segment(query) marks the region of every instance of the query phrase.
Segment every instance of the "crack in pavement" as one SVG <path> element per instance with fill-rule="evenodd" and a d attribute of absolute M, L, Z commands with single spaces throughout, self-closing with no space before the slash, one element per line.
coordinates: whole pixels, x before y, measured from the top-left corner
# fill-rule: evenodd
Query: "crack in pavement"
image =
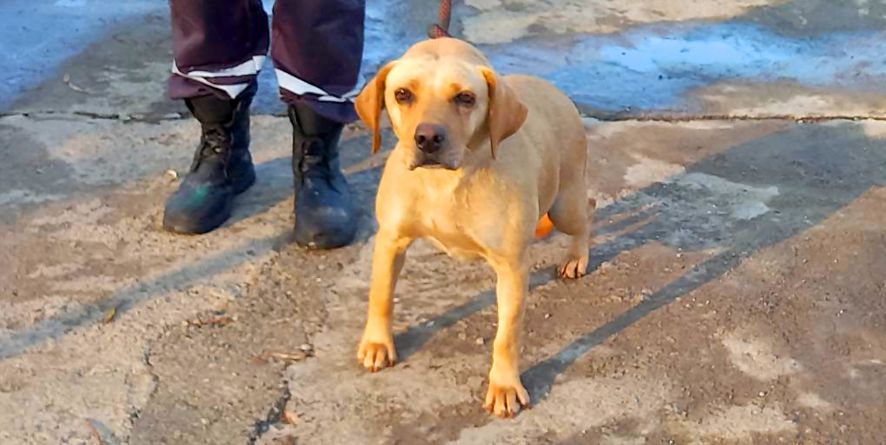
<path fill-rule="evenodd" d="M 114 113 L 107 113 L 80 111 L 67 112 L 49 110 L 49 111 L 2 112 L 0 112 L 0 119 L 11 117 L 19 117 L 30 118 L 39 120 L 44 119 L 76 119 L 85 118 L 88 120 L 111 120 L 125 122 L 141 122 L 154 123 L 164 121 L 172 121 L 184 119 L 188 117 L 180 113 L 166 113 L 162 115 L 155 115 L 139 113 L 126 114 Z"/>
<path fill-rule="evenodd" d="M 280 396 L 269 409 L 265 417 L 255 422 L 254 426 L 247 439 L 247 445 L 254 445 L 260 437 L 268 431 L 270 427 L 281 422 L 284 410 L 291 397 L 291 393 L 289 387 L 289 383 L 286 379 L 282 379 L 282 384 L 283 388 Z"/>
<path fill-rule="evenodd" d="M 581 117 L 593 119 L 603 122 L 682 122 L 705 121 L 758 121 L 781 120 L 802 123 L 813 123 L 844 120 L 853 121 L 869 120 L 878 121 L 886 121 L 886 115 L 862 114 L 730 114 L 704 114 L 661 113 L 639 114 L 592 112 L 582 112 Z M 140 113 L 125 114 L 78 111 L 69 112 L 51 111 L 0 112 L 0 119 L 15 117 L 20 117 L 38 120 L 59 119 L 82 120 L 106 120 L 125 122 L 150 123 L 157 123 L 167 121 L 187 120 L 191 117 L 179 112 L 156 115 Z M 254 113 L 253 116 L 269 116 L 277 118 L 287 118 L 286 113 Z"/>

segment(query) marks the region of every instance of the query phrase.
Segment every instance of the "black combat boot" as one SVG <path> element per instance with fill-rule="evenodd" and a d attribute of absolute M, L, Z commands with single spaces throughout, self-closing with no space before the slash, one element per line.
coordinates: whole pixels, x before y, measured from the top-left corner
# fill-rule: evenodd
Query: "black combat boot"
<path fill-rule="evenodd" d="M 293 127 L 293 167 L 295 194 L 295 240 L 301 246 L 317 249 L 330 249 L 346 245 L 353 241 L 357 227 L 354 207 L 348 185 L 340 168 L 337 144 L 342 130 L 342 124 L 324 118 L 304 104 L 289 106 L 288 114 Z"/>
<path fill-rule="evenodd" d="M 248 147 L 250 141 L 249 128 L 250 124 L 249 107 L 257 87 L 254 83 L 234 100 L 225 100 L 212 95 L 186 100 L 187 105 L 193 115 L 201 124 L 202 136 L 189 172 L 184 178 L 179 188 L 168 200 L 166 204 L 163 225 L 169 231 L 187 234 L 206 233 L 220 226 L 230 217 L 234 196 L 248 189 L 255 182 L 255 173 Z"/>

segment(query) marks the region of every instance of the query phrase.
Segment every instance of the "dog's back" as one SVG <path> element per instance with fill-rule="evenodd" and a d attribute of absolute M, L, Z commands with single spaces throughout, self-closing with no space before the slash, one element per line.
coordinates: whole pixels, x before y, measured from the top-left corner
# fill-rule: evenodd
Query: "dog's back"
<path fill-rule="evenodd" d="M 516 136 L 529 138 L 529 144 L 521 144 L 523 148 L 537 152 L 541 162 L 539 173 L 543 175 L 556 175 L 559 179 L 547 178 L 540 178 L 539 200 L 541 209 L 545 211 L 550 207 L 561 185 L 579 183 L 584 184 L 586 180 L 587 141 L 580 115 L 573 102 L 562 92 L 548 81 L 535 77 L 523 75 L 510 75 L 504 77 L 504 81 L 516 92 L 520 100 L 529 110 L 526 121 Z"/>

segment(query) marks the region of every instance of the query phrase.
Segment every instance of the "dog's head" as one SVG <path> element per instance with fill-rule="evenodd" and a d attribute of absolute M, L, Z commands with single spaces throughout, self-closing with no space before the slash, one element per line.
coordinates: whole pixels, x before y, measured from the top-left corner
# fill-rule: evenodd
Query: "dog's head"
<path fill-rule="evenodd" d="M 500 81 L 484 56 L 474 47 L 458 39 L 442 38 L 421 42 L 413 46 L 399 59 L 384 66 L 356 98 L 356 109 L 361 119 L 373 131 L 373 153 L 378 150 L 380 143 L 380 122 L 382 109 L 386 109 L 394 131 L 400 141 L 398 148 L 407 150 L 407 162 L 410 169 L 421 167 L 440 167 L 453 170 L 461 167 L 469 151 L 489 144 L 493 158 L 499 142 L 515 133 L 526 119 L 527 109 L 505 83 Z"/>

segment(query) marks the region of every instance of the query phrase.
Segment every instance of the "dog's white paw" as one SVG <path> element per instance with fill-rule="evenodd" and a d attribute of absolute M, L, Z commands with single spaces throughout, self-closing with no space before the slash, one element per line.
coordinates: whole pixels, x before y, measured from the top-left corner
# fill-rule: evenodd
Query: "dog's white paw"
<path fill-rule="evenodd" d="M 587 255 L 576 258 L 569 258 L 563 265 L 558 268 L 558 275 L 562 278 L 575 279 L 580 278 L 586 274 L 589 260 Z"/>
<path fill-rule="evenodd" d="M 529 402 L 529 394 L 518 379 L 509 379 L 505 382 L 497 383 L 491 379 L 485 400 L 484 407 L 487 411 L 499 417 L 505 418 L 512 417 L 519 413 L 522 407 L 528 406 Z"/>
<path fill-rule="evenodd" d="M 372 341 L 364 337 L 359 346 L 357 357 L 359 362 L 368 370 L 372 372 L 376 372 L 387 367 L 393 366 L 397 358 L 396 351 L 392 338 L 385 341 Z"/>

